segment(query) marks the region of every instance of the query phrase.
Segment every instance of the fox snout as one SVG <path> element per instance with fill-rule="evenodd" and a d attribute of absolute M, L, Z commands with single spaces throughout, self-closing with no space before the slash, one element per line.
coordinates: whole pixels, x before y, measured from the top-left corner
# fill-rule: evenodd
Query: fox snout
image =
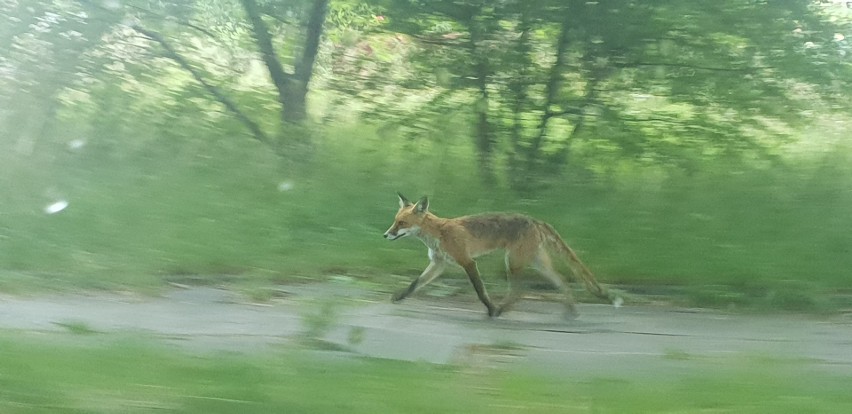
<path fill-rule="evenodd" d="M 391 230 L 387 230 L 383 235 L 383 236 L 385 239 L 394 240 L 400 237 L 400 235 L 396 232 Z"/>
<path fill-rule="evenodd" d="M 397 226 L 393 226 L 384 233 L 383 238 L 390 240 L 395 240 L 404 237 L 410 233 L 411 229 L 407 228 L 400 228 Z"/>

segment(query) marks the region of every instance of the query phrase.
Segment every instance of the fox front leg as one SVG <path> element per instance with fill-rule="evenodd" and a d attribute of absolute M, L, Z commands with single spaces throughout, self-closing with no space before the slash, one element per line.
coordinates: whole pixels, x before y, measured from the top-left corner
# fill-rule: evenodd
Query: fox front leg
<path fill-rule="evenodd" d="M 414 279 L 407 288 L 402 289 L 394 293 L 391 299 L 395 303 L 404 299 L 424 286 L 426 286 L 442 274 L 445 268 L 445 261 L 433 260 L 430 263 L 420 276 Z"/>
<path fill-rule="evenodd" d="M 481 302 L 486 306 L 488 315 L 490 317 L 495 317 L 499 316 L 499 310 L 491 301 L 487 293 L 483 282 L 477 268 L 475 261 L 471 260 L 469 262 L 462 264 L 462 266 L 467 274 Z"/>

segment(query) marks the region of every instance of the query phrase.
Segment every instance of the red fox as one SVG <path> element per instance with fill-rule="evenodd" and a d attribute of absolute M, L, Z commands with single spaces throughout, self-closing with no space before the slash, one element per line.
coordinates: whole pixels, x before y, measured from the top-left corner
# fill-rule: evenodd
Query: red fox
<path fill-rule="evenodd" d="M 607 290 L 598 284 L 593 275 L 551 225 L 525 215 L 504 213 L 489 213 L 444 219 L 429 212 L 429 201 L 425 196 L 414 204 L 398 192 L 400 207 L 391 226 L 384 234 L 385 239 L 394 240 L 410 235 L 416 236 L 428 247 L 429 265 L 408 287 L 397 292 L 391 297 L 394 302 L 400 301 L 433 281 L 442 274 L 448 264 L 457 264 L 465 270 L 480 300 L 486 306 L 489 317 L 498 317 L 522 297 L 520 274 L 523 269 L 530 265 L 563 292 L 566 316 L 572 318 L 576 316 L 575 304 L 570 290 L 562 276 L 554 270 L 548 250 L 556 252 L 568 259 L 573 272 L 582 278 L 588 290 L 596 296 L 613 301 Z M 505 250 L 505 260 L 510 291 L 498 306 L 494 305 L 488 295 L 476 265 L 475 258 L 499 249 Z M 614 304 L 619 307 L 621 299 L 615 298 Z"/>

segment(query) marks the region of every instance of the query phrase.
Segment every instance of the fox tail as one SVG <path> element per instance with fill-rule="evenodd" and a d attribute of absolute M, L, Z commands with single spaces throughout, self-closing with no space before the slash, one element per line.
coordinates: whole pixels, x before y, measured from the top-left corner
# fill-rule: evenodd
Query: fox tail
<path fill-rule="evenodd" d="M 552 226 L 543 222 L 539 222 L 542 231 L 546 236 L 548 246 L 557 251 L 570 262 L 569 264 L 573 272 L 582 279 L 588 291 L 599 298 L 604 299 L 608 301 L 619 308 L 623 302 L 622 298 L 612 294 L 604 287 L 599 284 L 592 273 L 582 262 L 577 255 L 567 244 Z"/>

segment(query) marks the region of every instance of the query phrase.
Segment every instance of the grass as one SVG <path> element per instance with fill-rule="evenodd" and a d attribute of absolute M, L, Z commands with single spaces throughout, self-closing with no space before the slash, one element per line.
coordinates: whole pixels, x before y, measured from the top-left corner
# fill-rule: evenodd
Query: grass
<path fill-rule="evenodd" d="M 769 307 L 820 309 L 824 293 L 852 290 L 848 269 L 852 268 L 852 242 L 845 230 L 852 227 L 850 171 L 846 157 L 790 162 L 786 168 L 773 170 L 716 164 L 687 176 L 661 175 L 658 168 L 633 167 L 606 177 L 571 173 L 543 194 L 520 197 L 505 190 L 483 187 L 476 177 L 471 149 L 463 144 L 420 142 L 382 137 L 363 127 L 328 133 L 319 143 L 309 164 L 285 167 L 267 148 L 218 140 L 181 144 L 162 138 L 128 150 L 94 144 L 69 152 L 62 141 L 44 144 L 41 152 L 21 160 L 10 153 L 0 156 L 4 179 L 0 187 L 0 290 L 7 292 L 34 290 L 105 289 L 156 290 L 167 282 L 243 285 L 262 301 L 271 293 L 264 286 L 343 275 L 375 282 L 390 289 L 419 272 L 426 263 L 424 248 L 412 239 L 390 243 L 380 238 L 396 209 L 395 190 L 402 190 L 412 198 L 425 194 L 432 196 L 432 208 L 441 215 L 452 216 L 491 210 L 526 212 L 553 223 L 604 283 L 668 284 L 710 289 L 710 293 L 693 295 L 697 303 L 723 306 L 740 301 L 762 301 Z M 483 274 L 494 283 L 502 283 L 502 262 L 499 258 L 483 262 Z M 68 200 L 68 208 L 52 215 L 42 209 L 59 199 Z M 713 293 L 718 286 L 723 292 L 721 299 Z"/>
<path fill-rule="evenodd" d="M 0 343 L 0 412 L 9 413 L 74 412 L 98 413 L 159 411 L 188 413 L 245 412 L 262 413 L 271 412 L 424 413 L 441 412 L 490 413 L 635 413 L 648 412 L 825 413 L 848 412 L 852 409 L 852 396 L 847 392 L 850 378 L 819 371 L 805 362 L 741 356 L 704 360 L 690 356 L 676 359 L 681 374 L 671 376 L 632 371 L 621 376 L 600 377 L 574 372 L 560 376 L 545 375 L 514 365 L 506 369 L 452 367 L 394 361 L 336 357 L 332 354 L 287 349 L 249 356 L 241 354 L 192 355 L 148 343 L 137 338 L 69 337 L 17 337 L 6 333 Z"/>

